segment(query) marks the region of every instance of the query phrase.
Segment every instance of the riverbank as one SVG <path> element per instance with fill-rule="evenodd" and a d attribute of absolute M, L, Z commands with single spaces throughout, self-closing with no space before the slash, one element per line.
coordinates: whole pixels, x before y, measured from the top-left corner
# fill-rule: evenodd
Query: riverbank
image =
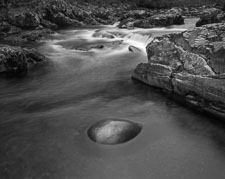
<path fill-rule="evenodd" d="M 133 77 L 148 84 L 168 90 L 186 97 L 189 102 L 198 107 L 204 108 L 215 115 L 224 117 L 225 100 L 223 98 L 223 88 L 219 84 L 223 84 L 223 77 L 224 73 L 223 66 L 223 46 L 224 42 L 223 33 L 223 24 L 219 25 L 213 23 L 220 23 L 225 22 L 225 11 L 217 5 L 209 6 L 162 9 L 151 9 L 135 6 L 131 4 L 106 5 L 99 7 L 95 4 L 75 2 L 71 4 L 67 1 L 61 0 L 50 0 L 48 1 L 34 1 L 34 3 L 21 5 L 14 5 L 3 7 L 0 16 L 1 20 L 0 27 L 0 43 L 19 46 L 22 44 L 44 40 L 46 36 L 52 34 L 61 29 L 68 28 L 83 28 L 88 26 L 107 25 L 111 25 L 117 23 L 119 28 L 125 29 L 167 27 L 174 25 L 183 25 L 185 18 L 196 17 L 200 18 L 196 26 L 204 26 L 190 31 L 176 35 L 157 37 L 147 46 L 147 51 L 149 63 L 139 65 L 135 71 Z M 34 50 L 27 49 L 23 49 L 19 47 L 11 47 L 7 45 L 1 45 L 0 53 L 1 57 L 0 62 L 0 71 L 17 75 L 17 72 L 25 72 L 31 67 L 43 61 L 44 57 Z M 114 33 L 100 31 L 96 31 L 94 36 L 112 39 L 116 38 Z M 91 49 L 101 49 L 105 46 L 97 44 L 90 47 L 77 47 L 77 50 L 89 51 Z M 132 52 L 139 50 L 139 46 L 131 45 L 128 50 Z M 178 84 L 179 81 L 186 80 L 185 85 Z M 206 94 L 204 89 L 210 89 Z M 214 71 L 218 67 L 221 71 Z M 202 84 L 195 91 L 198 84 Z M 186 87 L 184 89 L 180 89 L 182 85 Z M 202 25 L 211 24 L 207 27 Z M 151 62 L 152 57 L 156 58 Z M 189 87 L 185 86 L 186 82 Z M 213 91 L 217 91 L 215 95 Z"/>
<path fill-rule="evenodd" d="M 83 27 L 89 25 L 109 25 L 120 21 L 119 27 L 124 28 L 133 28 L 138 27 L 142 28 L 163 27 L 173 25 L 184 24 L 184 18 L 195 17 L 199 17 L 202 12 L 211 6 L 178 8 L 156 9 L 149 9 L 129 4 L 122 3 L 116 4 L 100 6 L 88 3 L 79 3 L 75 2 L 71 3 L 63 0 L 51 0 L 45 1 L 34 1 L 31 3 L 17 4 L 13 4 L 8 7 L 3 6 L 1 9 L 0 18 L 1 21 L 0 26 L 0 41 L 3 43 L 9 43 L 18 44 L 33 41 L 37 41 L 43 39 L 47 34 L 51 34 L 56 30 L 71 27 Z"/>

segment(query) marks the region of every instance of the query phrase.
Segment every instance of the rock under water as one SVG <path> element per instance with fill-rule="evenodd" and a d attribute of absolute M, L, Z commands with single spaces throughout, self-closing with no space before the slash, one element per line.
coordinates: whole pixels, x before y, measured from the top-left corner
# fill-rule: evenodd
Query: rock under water
<path fill-rule="evenodd" d="M 117 119 L 109 119 L 105 120 L 102 120 L 98 122 L 89 128 L 88 133 L 89 138 L 95 142 L 102 144 L 108 144 L 110 145 L 124 143 L 134 138 L 141 132 L 142 128 L 142 127 L 140 124 L 125 120 Z"/>

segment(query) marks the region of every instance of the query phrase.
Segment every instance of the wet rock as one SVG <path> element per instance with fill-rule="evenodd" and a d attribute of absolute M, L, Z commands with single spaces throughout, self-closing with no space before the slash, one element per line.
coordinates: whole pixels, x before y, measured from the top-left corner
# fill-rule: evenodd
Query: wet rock
<path fill-rule="evenodd" d="M 106 38 L 112 39 L 115 38 L 114 35 L 111 34 L 107 32 L 100 30 L 96 30 L 94 34 L 91 36 L 95 37 Z"/>
<path fill-rule="evenodd" d="M 122 20 L 130 18 L 135 19 L 142 19 L 153 15 L 153 12 L 151 11 L 145 10 L 147 9 L 143 9 L 141 10 L 130 10 L 124 14 L 123 13 L 122 17 L 119 19 Z"/>
<path fill-rule="evenodd" d="M 184 24 L 184 20 L 180 12 L 176 9 L 171 9 L 162 13 L 160 12 L 154 14 L 153 12 L 152 15 L 140 18 L 129 17 L 126 19 L 122 20 L 118 26 L 118 27 L 123 28 L 139 27 L 143 28 L 162 27 L 168 26 L 171 25 L 179 25 Z M 145 14 L 147 14 L 146 12 Z"/>
<path fill-rule="evenodd" d="M 46 1 L 36 1 L 32 3 L 28 3 L 10 2 L 9 8 L 6 6 L 1 8 L 0 19 L 0 39 L 4 39 L 6 41 L 20 41 L 22 42 L 31 40 L 32 41 L 41 39 L 32 32 L 30 33 L 31 35 L 23 35 L 24 38 L 21 37 L 24 30 L 29 31 L 44 29 L 56 30 L 60 28 L 69 27 L 80 27 L 84 25 L 92 25 L 109 24 L 113 24 L 118 21 L 119 17 L 123 14 L 123 10 L 127 8 L 123 5 L 113 7 L 111 6 L 100 7 L 93 4 L 79 3 L 75 1 L 74 2 L 63 0 L 50 0 Z M 15 30 L 16 28 L 21 30 L 20 31 L 9 33 L 13 29 Z M 113 38 L 113 36 L 109 34 L 103 38 Z M 25 33 L 28 34 L 28 32 Z"/>
<path fill-rule="evenodd" d="M 134 72 L 133 77 L 149 85 L 169 91 L 187 98 L 185 99 L 197 107 L 223 118 L 225 117 L 225 49 L 225 24 L 220 24 L 215 24 L 207 25 L 177 34 L 165 35 L 161 37 L 157 37 L 146 47 L 148 56 L 148 63 L 143 63 L 138 65 Z"/>
<path fill-rule="evenodd" d="M 38 15 L 39 14 L 37 14 L 33 12 L 26 12 L 16 13 L 14 12 L 10 14 L 9 13 L 8 18 L 9 22 L 13 25 L 20 27 L 24 29 L 34 29 L 40 25 L 40 19 Z"/>
<path fill-rule="evenodd" d="M 26 72 L 29 68 L 33 66 L 37 63 L 41 62 L 45 60 L 45 57 L 33 49 L 29 49 L 17 47 L 13 47 L 4 45 L 1 45 L 0 48 L 0 72 L 6 72 L 11 74 L 15 74 L 23 72 Z"/>
<path fill-rule="evenodd" d="M 125 120 L 115 119 L 106 119 L 108 120 L 103 120 L 99 122 L 98 122 L 91 127 L 89 128 L 88 133 L 89 138 L 95 142 L 102 144 L 108 144 L 110 145 L 123 143 L 128 141 L 134 138 L 141 132 L 142 126 L 139 124 Z"/>
<path fill-rule="evenodd" d="M 44 19 L 41 19 L 41 22 L 40 22 L 42 26 L 46 28 L 55 30 L 58 29 L 58 25 L 55 24 L 51 22 Z"/>
<path fill-rule="evenodd" d="M 134 46 L 129 46 L 128 49 L 130 52 L 139 52 L 142 51 L 138 48 Z"/>
<path fill-rule="evenodd" d="M 82 21 L 83 11 L 79 8 L 70 4 L 63 0 L 51 0 L 42 2 L 43 3 L 39 5 L 39 11 L 43 19 L 55 24 L 60 27 L 69 27 L 67 26 L 79 27 L 83 25 Z M 45 22 L 46 25 L 46 21 Z"/>
<path fill-rule="evenodd" d="M 37 41 L 43 39 L 47 34 L 51 34 L 52 32 L 51 30 L 47 29 L 33 30 L 29 30 L 27 31 L 19 29 L 16 27 L 12 26 L 12 29 L 8 32 L 6 36 L 2 38 L 2 41 L 6 43 L 10 43 L 17 44 L 25 43 L 31 41 Z"/>
<path fill-rule="evenodd" d="M 72 49 L 80 51 L 87 52 L 91 49 L 90 48 L 80 47 L 75 47 Z"/>
<path fill-rule="evenodd" d="M 96 49 L 103 49 L 104 47 L 104 45 L 100 44 L 96 44 L 98 45 L 94 45 L 89 48 Z"/>
<path fill-rule="evenodd" d="M 214 8 L 209 8 L 202 12 L 201 16 L 200 14 L 200 19 L 197 21 L 196 26 L 196 27 L 200 27 L 200 26 L 208 24 L 217 23 L 225 22 L 225 12 L 222 11 L 218 9 Z"/>
<path fill-rule="evenodd" d="M 136 68 L 133 75 L 134 78 L 139 80 L 147 84 L 149 84 L 152 86 L 168 90 L 168 91 L 172 91 L 173 89 L 170 82 L 171 80 L 170 76 L 172 75 L 172 71 L 171 67 L 166 66 L 166 65 L 150 63 L 140 63 Z"/>
<path fill-rule="evenodd" d="M 59 26 L 60 27 L 67 27 L 69 26 L 78 27 L 82 26 L 82 23 L 76 20 L 72 19 L 71 18 L 66 16 L 62 13 L 58 12 L 57 14 L 54 14 L 46 16 L 45 18 L 51 22 Z"/>

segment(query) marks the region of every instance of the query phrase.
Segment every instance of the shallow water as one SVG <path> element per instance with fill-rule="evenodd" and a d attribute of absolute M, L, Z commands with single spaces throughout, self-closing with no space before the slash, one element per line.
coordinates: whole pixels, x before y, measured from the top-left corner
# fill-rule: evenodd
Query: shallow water
<path fill-rule="evenodd" d="M 225 126 L 219 123 L 214 119 L 194 112 L 172 101 L 157 90 L 131 80 L 132 71 L 138 63 L 147 61 L 146 54 L 144 50 L 145 46 L 151 39 L 148 35 L 155 36 L 159 34 L 181 31 L 186 27 L 191 28 L 193 23 L 188 21 L 188 26 L 177 26 L 166 29 L 149 29 L 119 30 L 112 26 L 97 27 L 82 29 L 73 29 L 61 31 L 53 35 L 50 40 L 44 41 L 37 45 L 39 50 L 49 58 L 49 62 L 31 71 L 28 76 L 17 78 L 0 78 L 0 87 L 0 175 L 0 179 L 102 179 L 116 179 L 120 178 L 133 179 L 172 179 L 224 179 L 225 173 Z M 126 143 L 112 146 L 103 145 L 92 142 L 87 136 L 87 129 L 97 121 L 109 118 L 126 119 L 143 125 L 143 130 L 136 138 Z M 91 37 L 98 28 L 116 35 L 114 39 L 98 37 Z M 133 45 L 141 49 L 133 53 L 128 51 L 129 45 Z M 90 48 L 97 44 L 104 45 L 102 49 Z"/>

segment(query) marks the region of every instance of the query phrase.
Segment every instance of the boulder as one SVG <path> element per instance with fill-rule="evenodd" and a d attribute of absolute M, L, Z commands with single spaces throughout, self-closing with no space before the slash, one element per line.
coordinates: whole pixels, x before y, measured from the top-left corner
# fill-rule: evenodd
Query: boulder
<path fill-rule="evenodd" d="M 13 25 L 20 27 L 24 29 L 33 29 L 37 28 L 40 24 L 40 19 L 37 13 L 31 12 L 30 11 L 28 12 L 24 11 L 26 12 L 17 13 L 13 12 L 8 15 L 8 21 Z"/>
<path fill-rule="evenodd" d="M 45 60 L 45 57 L 33 49 L 29 49 L 17 47 L 13 47 L 4 45 L 1 45 L 0 48 L 0 72 L 6 72 L 11 74 L 15 74 L 23 72 L 25 72 L 31 67 L 37 63 L 41 62 Z"/>
<path fill-rule="evenodd" d="M 125 120 L 117 119 L 107 119 L 98 122 L 89 128 L 88 133 L 89 138 L 95 142 L 102 144 L 106 144 L 110 145 L 123 143 L 128 141 L 136 137 L 141 131 L 142 127 L 140 124 Z"/>
<path fill-rule="evenodd" d="M 41 15 L 43 19 L 48 21 L 52 23 L 53 24 L 55 24 L 60 27 L 64 27 L 71 26 L 78 27 L 82 26 L 82 24 L 79 19 L 76 18 L 76 12 L 75 7 L 72 6 L 65 1 L 63 0 L 48 0 L 50 1 L 42 2 L 44 3 L 38 6 L 40 6 L 39 9 Z"/>
<path fill-rule="evenodd" d="M 206 111 L 223 118 L 225 117 L 225 24 L 221 23 L 222 24 L 215 24 L 207 25 L 177 34 L 165 35 L 161 37 L 157 37 L 146 47 L 148 56 L 148 63 L 143 63 L 138 65 L 133 74 L 133 78 L 141 81 L 149 85 L 163 89 L 179 95 L 186 99 L 186 101 Z"/>
<path fill-rule="evenodd" d="M 46 16 L 45 18 L 51 22 L 59 26 L 60 27 L 66 27 L 71 26 L 78 27 L 82 26 L 82 23 L 74 19 L 72 19 L 69 17 L 64 15 L 63 13 L 59 12 L 58 13 Z"/>
<path fill-rule="evenodd" d="M 11 29 L 2 39 L 3 42 L 9 44 L 20 45 L 21 43 L 25 43 L 31 41 L 37 41 L 43 39 L 43 37 L 47 35 L 52 33 L 52 31 L 48 29 L 32 30 L 22 30 L 16 27 L 17 26 L 12 26 Z"/>
<path fill-rule="evenodd" d="M 103 49 L 105 46 L 101 44 L 98 44 L 90 46 L 90 49 Z"/>
<path fill-rule="evenodd" d="M 199 27 L 203 25 L 215 23 L 220 23 L 225 22 L 225 12 L 222 11 L 216 8 L 209 8 L 205 10 L 201 13 L 200 18 L 197 22 L 196 25 L 196 27 Z"/>

